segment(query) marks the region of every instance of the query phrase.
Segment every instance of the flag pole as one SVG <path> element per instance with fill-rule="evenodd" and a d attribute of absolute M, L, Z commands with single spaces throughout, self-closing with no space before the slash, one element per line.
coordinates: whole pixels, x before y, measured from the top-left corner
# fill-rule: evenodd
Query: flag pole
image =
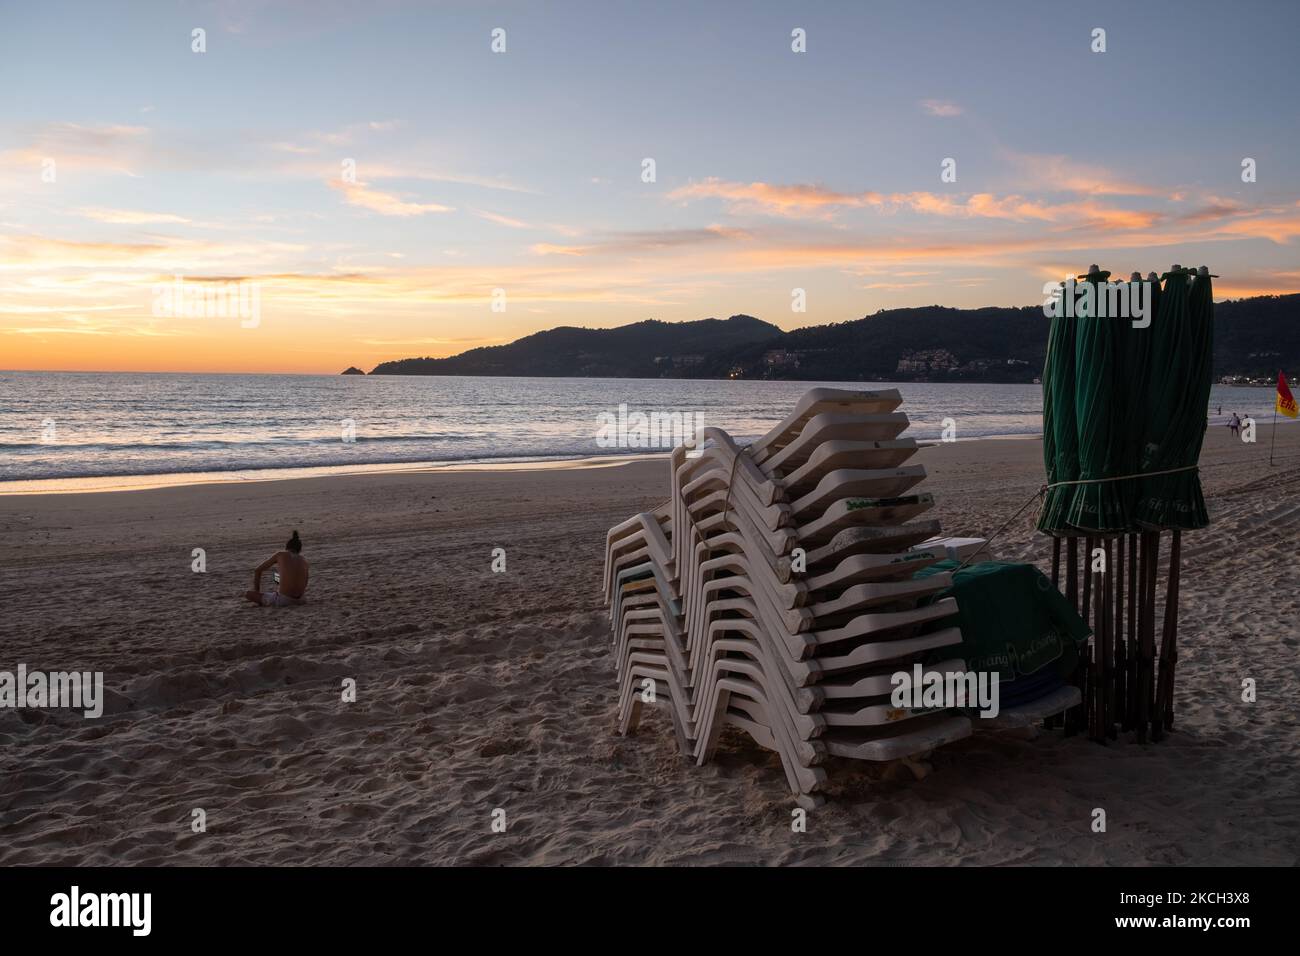
<path fill-rule="evenodd" d="M 1274 418 L 1272 428 L 1272 432 L 1270 444 L 1270 467 L 1273 466 L 1274 460 L 1274 451 L 1276 435 L 1277 413 L 1276 406 L 1274 412 Z"/>
<path fill-rule="evenodd" d="M 1276 391 L 1275 393 L 1274 417 L 1270 445 L 1270 459 L 1269 463 L 1271 468 L 1273 465 L 1276 434 L 1277 416 L 1277 407 L 1278 399 Z M 1281 370 L 1279 370 L 1279 381 L 1282 374 Z"/>

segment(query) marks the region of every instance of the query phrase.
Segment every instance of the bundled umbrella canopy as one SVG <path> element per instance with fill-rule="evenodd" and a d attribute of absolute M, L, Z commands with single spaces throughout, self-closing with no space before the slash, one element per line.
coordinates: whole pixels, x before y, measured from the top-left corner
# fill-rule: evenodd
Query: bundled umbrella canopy
<path fill-rule="evenodd" d="M 1212 277 L 1206 272 L 1193 278 L 1192 270 L 1176 267 L 1166 274 L 1158 317 L 1152 328 L 1150 367 L 1151 371 L 1145 420 L 1145 435 L 1140 464 L 1144 476 L 1134 518 L 1139 527 L 1150 530 L 1202 528 L 1209 522 L 1197 468 L 1204 435 L 1211 380 L 1213 329 Z"/>
<path fill-rule="evenodd" d="M 1150 377 L 1150 347 L 1152 331 L 1159 309 L 1160 291 L 1159 277 L 1152 271 L 1144 282 L 1135 271 L 1129 281 L 1130 303 L 1143 302 L 1149 322 L 1135 325 L 1133 321 L 1118 322 L 1119 350 L 1118 361 L 1120 375 L 1116 386 L 1121 396 L 1115 405 L 1123 418 L 1119 426 L 1125 438 L 1121 452 L 1120 474 L 1135 475 L 1141 473 L 1141 459 L 1146 429 L 1139 423 L 1147 410 L 1147 393 Z M 1132 530 L 1141 488 L 1141 478 L 1131 478 L 1117 482 L 1126 520 L 1126 530 Z"/>
<path fill-rule="evenodd" d="M 1118 392 L 1119 326 L 1128 319 L 1107 314 L 1107 280 L 1110 273 L 1095 268 L 1082 278 L 1093 288 L 1093 301 L 1077 321 L 1075 341 L 1075 412 L 1078 441 L 1078 482 L 1066 517 L 1069 524 L 1083 531 L 1104 533 L 1123 532 L 1128 524 L 1119 482 L 1108 480 L 1120 477 L 1126 442 L 1125 422 L 1131 417 L 1123 409 L 1122 397 Z"/>
<path fill-rule="evenodd" d="M 1047 352 L 1042 378 L 1043 408 L 1044 461 L 1048 485 L 1078 479 L 1078 469 L 1074 395 L 1075 389 L 1075 317 L 1066 311 L 1063 297 L 1049 329 Z M 1048 488 L 1038 522 L 1038 530 L 1055 535 L 1069 534 L 1072 530 L 1066 519 L 1066 513 L 1073 500 L 1073 485 Z"/>
<path fill-rule="evenodd" d="M 1048 486 L 1037 528 L 1052 535 L 1125 533 L 1138 530 L 1195 529 L 1209 523 L 1196 466 L 1204 436 L 1212 373 L 1213 315 L 1212 276 L 1176 266 L 1164 276 L 1165 289 L 1151 272 L 1145 288 L 1135 272 L 1128 289 L 1130 304 L 1147 303 L 1151 322 L 1105 315 L 1109 273 L 1094 268 L 1080 278 L 1092 286 L 1093 304 L 1074 317 L 1062 306 L 1052 320 L 1043 375 L 1044 457 Z"/>

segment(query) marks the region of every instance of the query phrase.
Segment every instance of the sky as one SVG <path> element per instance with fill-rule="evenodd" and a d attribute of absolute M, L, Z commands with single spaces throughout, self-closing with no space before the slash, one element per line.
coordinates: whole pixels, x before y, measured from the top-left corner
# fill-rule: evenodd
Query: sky
<path fill-rule="evenodd" d="M 84 2 L 0 0 L 0 369 L 331 373 L 407 356 L 444 356 L 562 325 L 610 327 L 651 318 L 674 322 L 749 313 L 788 329 L 859 318 L 883 309 L 934 304 L 962 307 L 1041 304 L 1044 284 L 1098 264 L 1117 273 L 1210 264 L 1220 299 L 1300 291 L 1300 65 L 1300 3 L 1266 3 L 679 2 Z"/>

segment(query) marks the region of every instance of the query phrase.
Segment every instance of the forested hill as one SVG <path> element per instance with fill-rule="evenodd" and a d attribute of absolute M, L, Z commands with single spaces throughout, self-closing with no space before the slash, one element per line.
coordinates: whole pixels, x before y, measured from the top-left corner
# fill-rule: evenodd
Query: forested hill
<path fill-rule="evenodd" d="M 533 334 L 506 345 L 477 348 L 449 358 L 417 358 L 381 363 L 370 374 L 465 375 L 513 375 L 589 377 L 661 377 L 667 374 L 679 377 L 691 367 L 706 363 L 711 367 L 726 363 L 726 357 L 749 346 L 778 339 L 784 334 L 777 326 L 740 314 L 726 320 L 710 319 L 680 323 L 649 320 L 611 329 L 558 328 Z"/>
<path fill-rule="evenodd" d="M 530 335 L 507 345 L 479 348 L 449 358 L 414 358 L 381 363 L 370 374 L 558 376 L 578 377 L 759 378 L 843 381 L 954 381 L 1029 382 L 1041 374 L 1049 324 L 1040 307 L 963 309 L 931 306 L 886 310 L 856 320 L 786 331 L 747 315 L 672 324 L 651 320 L 611 329 L 559 328 Z M 1271 377 L 1280 369 L 1294 369 L 1300 379 L 1300 293 L 1229 301 L 1216 304 L 1214 376 Z"/>

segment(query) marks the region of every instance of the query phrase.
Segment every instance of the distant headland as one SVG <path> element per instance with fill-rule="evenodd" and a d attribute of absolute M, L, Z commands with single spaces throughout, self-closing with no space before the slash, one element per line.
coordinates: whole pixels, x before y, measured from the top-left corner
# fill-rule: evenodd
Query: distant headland
<path fill-rule="evenodd" d="M 937 306 L 884 310 L 856 320 L 788 331 L 749 315 L 671 323 L 651 319 L 611 329 L 562 327 L 536 333 L 504 345 L 478 348 L 447 358 L 407 358 L 379 363 L 370 375 L 428 375 L 798 380 L 817 381 L 886 381 L 1030 383 L 1042 372 L 1049 323 L 1040 306 L 959 309 Z M 1300 368 L 1300 293 L 1226 301 L 1216 304 L 1214 376 L 1244 381 L 1276 379 L 1277 368 Z M 342 374 L 365 374 L 353 366 Z"/>

